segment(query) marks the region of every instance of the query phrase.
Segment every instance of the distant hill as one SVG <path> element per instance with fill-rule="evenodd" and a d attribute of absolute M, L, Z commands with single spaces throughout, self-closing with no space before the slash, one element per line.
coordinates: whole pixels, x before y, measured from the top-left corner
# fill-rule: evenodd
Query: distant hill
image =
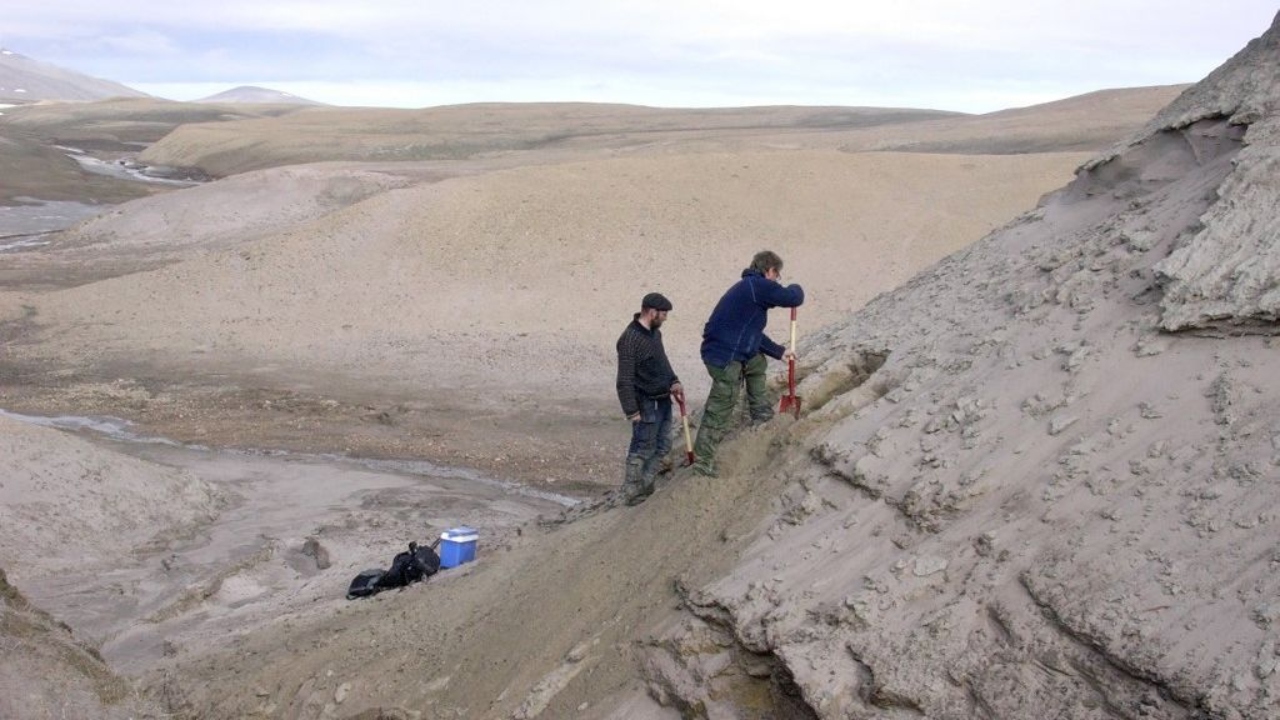
<path fill-rule="evenodd" d="M 1106 91 L 1052 104 L 981 116 L 926 110 L 884 108 L 784 106 L 764 107 L 681 109 L 586 103 L 482 103 L 419 109 L 330 107 L 268 119 L 181 125 L 146 149 L 139 159 L 150 164 L 200 168 L 215 178 L 280 165 L 341 160 L 459 160 L 499 152 L 587 153 L 607 149 L 671 148 L 676 145 L 735 153 L 747 148 L 837 148 L 848 152 L 895 151 L 961 154 L 1012 154 L 1042 152 L 1098 152 L 1133 132 L 1181 92 L 1181 86 Z M 314 112 L 325 112 L 325 123 L 316 123 Z"/>
<path fill-rule="evenodd" d="M 75 101 L 89 101 L 117 97 L 150 97 L 146 94 L 119 83 L 89 76 L 32 59 L 7 49 L 0 48 L 0 103 L 26 104 L 46 100 Z"/>
<path fill-rule="evenodd" d="M 324 104 L 284 92 L 255 86 L 239 86 L 223 92 L 193 101 L 200 103 L 236 103 L 320 105 Z"/>

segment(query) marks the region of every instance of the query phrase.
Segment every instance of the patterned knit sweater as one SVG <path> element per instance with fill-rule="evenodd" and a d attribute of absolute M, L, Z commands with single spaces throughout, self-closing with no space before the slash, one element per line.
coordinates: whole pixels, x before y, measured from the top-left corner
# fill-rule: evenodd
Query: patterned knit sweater
<path fill-rule="evenodd" d="M 665 397 L 669 394 L 671 386 L 679 381 L 670 364 L 665 351 L 660 330 L 650 329 L 641 324 L 638 312 L 617 341 L 618 366 L 617 373 L 617 391 L 624 415 L 629 417 L 640 411 L 640 400 Z"/>

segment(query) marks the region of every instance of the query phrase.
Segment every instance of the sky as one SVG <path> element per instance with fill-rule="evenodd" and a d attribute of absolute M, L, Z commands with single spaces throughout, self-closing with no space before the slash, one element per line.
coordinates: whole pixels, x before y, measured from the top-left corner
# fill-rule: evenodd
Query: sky
<path fill-rule="evenodd" d="M 1040 103 L 1102 89 L 1197 82 L 1271 25 L 1278 8 L 1274 0 L 1172 3 L 1167 0 L 876 0 L 478 0 L 446 3 L 435 0 L 128 0 L 8 0 L 0 19 L 0 47 L 55 65 L 174 100 L 195 100 L 242 85 L 258 85 L 333 105 L 423 107 L 473 102 L 573 101 L 623 103 L 665 107 L 717 107 L 786 104 L 928 108 L 979 113 Z"/>

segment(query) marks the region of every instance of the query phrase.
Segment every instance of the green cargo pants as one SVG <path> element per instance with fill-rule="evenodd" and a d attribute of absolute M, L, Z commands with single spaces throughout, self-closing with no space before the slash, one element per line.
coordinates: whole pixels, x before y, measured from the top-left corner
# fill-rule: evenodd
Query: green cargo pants
<path fill-rule="evenodd" d="M 698 473 L 712 477 L 716 476 L 715 456 L 717 447 L 732 427 L 739 386 L 745 384 L 748 406 L 753 424 L 764 422 L 772 418 L 774 412 L 767 391 L 767 357 L 761 352 L 745 363 L 735 361 L 722 368 L 705 365 L 712 380 L 712 386 L 705 405 L 703 417 L 698 429 L 694 450 L 696 458 L 694 469 Z"/>

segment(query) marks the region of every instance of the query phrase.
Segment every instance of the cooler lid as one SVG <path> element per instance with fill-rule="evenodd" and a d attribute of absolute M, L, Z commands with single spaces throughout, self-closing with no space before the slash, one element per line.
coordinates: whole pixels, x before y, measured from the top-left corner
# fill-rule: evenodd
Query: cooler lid
<path fill-rule="evenodd" d="M 441 533 L 441 539 L 446 541 L 465 542 L 476 541 L 478 538 L 478 531 L 468 526 L 457 526 L 459 527 L 450 528 Z"/>

